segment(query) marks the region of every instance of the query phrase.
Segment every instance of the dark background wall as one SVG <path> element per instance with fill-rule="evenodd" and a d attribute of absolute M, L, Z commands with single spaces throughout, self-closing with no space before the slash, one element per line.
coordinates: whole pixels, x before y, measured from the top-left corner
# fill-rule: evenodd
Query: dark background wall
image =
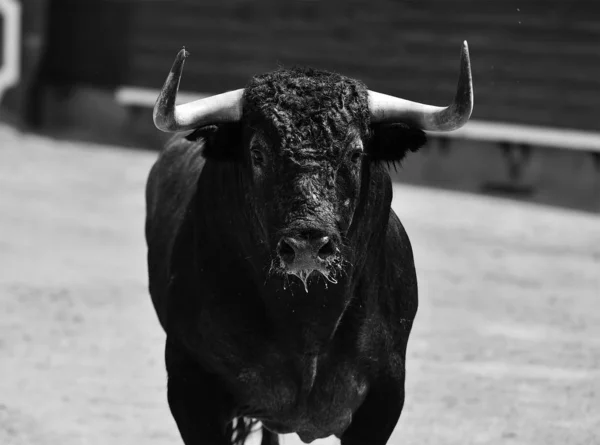
<path fill-rule="evenodd" d="M 451 99 L 456 83 L 460 43 L 466 39 L 470 46 L 476 90 L 475 119 L 502 121 L 600 131 L 596 109 L 600 101 L 600 3 L 592 0 L 403 0 L 331 0 L 327 1 L 231 0 L 208 1 L 186 0 L 85 0 L 53 0 L 50 16 L 50 41 L 46 74 L 52 82 L 83 83 L 112 87 L 123 85 L 159 88 L 179 48 L 185 45 L 191 53 L 182 82 L 182 90 L 211 93 L 243 86 L 251 75 L 285 65 L 304 64 L 337 71 L 363 79 L 370 88 L 410 99 L 443 105 Z"/>
<path fill-rule="evenodd" d="M 47 80 L 54 84 L 85 84 L 103 87 L 113 87 L 129 80 L 129 69 L 127 62 L 132 55 L 129 32 L 133 30 L 131 16 L 141 4 L 139 2 L 112 0 L 50 0 L 48 50 L 44 73 Z"/>

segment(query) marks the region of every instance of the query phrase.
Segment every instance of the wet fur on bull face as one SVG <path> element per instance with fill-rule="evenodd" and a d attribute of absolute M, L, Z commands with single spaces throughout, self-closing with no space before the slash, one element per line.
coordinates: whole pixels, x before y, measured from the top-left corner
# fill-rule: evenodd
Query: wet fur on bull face
<path fill-rule="evenodd" d="M 271 273 L 296 276 L 302 280 L 308 292 L 308 278 L 320 275 L 333 283 L 346 262 L 346 236 L 358 201 L 364 147 L 369 135 L 369 118 L 366 87 L 360 82 L 332 73 L 307 69 L 279 70 L 254 78 L 246 89 L 244 100 L 244 120 L 247 124 L 247 160 L 252 172 L 253 185 L 262 221 L 268 234 L 272 255 Z"/>

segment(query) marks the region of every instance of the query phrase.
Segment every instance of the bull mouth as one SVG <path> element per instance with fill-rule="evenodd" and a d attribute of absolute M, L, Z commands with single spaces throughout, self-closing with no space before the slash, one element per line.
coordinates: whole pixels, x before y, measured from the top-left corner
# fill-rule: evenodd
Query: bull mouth
<path fill-rule="evenodd" d="M 301 270 L 291 271 L 287 272 L 287 276 L 294 276 L 298 278 L 303 283 L 304 287 L 306 293 L 308 293 L 308 282 L 311 277 L 317 278 L 322 277 L 328 282 L 333 284 L 337 284 L 338 282 L 334 275 L 330 271 L 326 270 L 314 269 L 305 269 Z"/>
<path fill-rule="evenodd" d="M 303 285 L 305 292 L 309 293 L 309 282 L 314 280 L 323 279 L 326 283 L 337 284 L 339 275 L 342 273 L 344 262 L 338 250 L 335 255 L 330 257 L 325 260 L 317 257 L 307 259 L 291 266 L 285 263 L 279 256 L 275 255 L 271 263 L 269 274 L 281 276 L 284 278 L 284 288 L 286 288 L 289 279 L 294 277 L 300 280 Z"/>

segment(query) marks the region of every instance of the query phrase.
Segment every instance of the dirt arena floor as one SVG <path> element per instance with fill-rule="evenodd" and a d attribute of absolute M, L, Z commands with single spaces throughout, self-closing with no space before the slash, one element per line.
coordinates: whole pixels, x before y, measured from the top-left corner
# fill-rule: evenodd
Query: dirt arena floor
<path fill-rule="evenodd" d="M 178 433 L 167 408 L 162 354 L 164 337 L 154 315 L 146 288 L 143 187 L 154 153 L 75 143 L 23 135 L 0 125 L 0 445 L 181 444 Z M 421 306 L 409 346 L 406 408 L 390 443 L 422 445 L 512 444 L 567 445 L 600 444 L 600 215 L 515 202 L 508 200 L 397 185 L 394 204 L 412 239 L 419 277 Z M 284 437 L 286 445 L 299 442 L 294 436 Z"/>

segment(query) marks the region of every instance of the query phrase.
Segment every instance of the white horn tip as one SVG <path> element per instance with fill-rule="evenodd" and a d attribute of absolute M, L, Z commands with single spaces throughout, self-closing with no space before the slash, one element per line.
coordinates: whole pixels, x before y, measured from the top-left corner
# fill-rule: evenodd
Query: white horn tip
<path fill-rule="evenodd" d="M 464 56 L 468 57 L 469 55 L 469 47 L 467 41 L 465 40 L 462 45 L 461 52 L 461 54 L 464 58 Z"/>
<path fill-rule="evenodd" d="M 185 47 L 184 45 L 181 50 L 178 53 L 176 57 L 176 60 L 184 60 L 188 57 L 190 56 L 189 50 L 188 52 Z"/>

